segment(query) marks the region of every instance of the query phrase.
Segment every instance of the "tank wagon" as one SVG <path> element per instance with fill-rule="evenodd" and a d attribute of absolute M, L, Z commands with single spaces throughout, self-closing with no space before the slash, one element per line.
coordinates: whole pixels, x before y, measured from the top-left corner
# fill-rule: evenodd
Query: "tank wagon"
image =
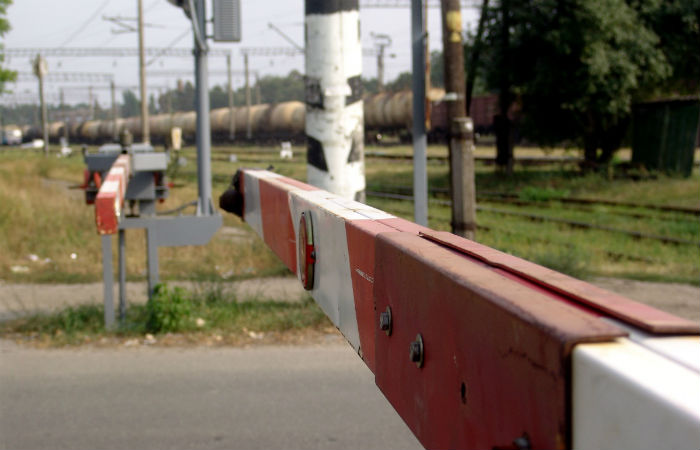
<path fill-rule="evenodd" d="M 302 143 L 305 139 L 305 104 L 299 100 L 279 103 L 254 105 L 249 109 L 243 106 L 233 108 L 236 141 L 263 143 L 278 142 L 282 140 Z M 378 142 L 388 135 L 398 136 L 402 141 L 410 140 L 412 121 L 412 91 L 405 90 L 396 92 L 384 92 L 368 96 L 364 100 L 365 128 L 367 141 Z M 138 140 L 142 135 L 140 117 L 117 119 L 116 124 L 111 120 L 93 120 L 68 124 L 70 139 L 75 142 L 98 144 L 113 140 L 125 128 Z M 149 119 L 151 142 L 163 143 L 173 127 L 181 128 L 183 141 L 194 142 L 196 129 L 196 115 L 194 111 L 151 115 Z M 443 141 L 447 135 L 446 104 L 442 101 L 445 90 L 434 88 L 427 93 L 430 104 L 430 129 L 427 138 L 432 141 Z M 489 133 L 492 129 L 493 116 L 497 108 L 497 96 L 474 97 L 472 105 L 472 115 L 477 133 Z M 212 142 L 230 142 L 230 110 L 226 107 L 210 110 Z M 65 133 L 65 124 L 61 122 L 52 122 L 49 128 L 49 138 L 56 143 Z M 33 126 L 25 132 L 26 138 L 40 137 L 41 131 Z M 250 127 L 250 138 L 247 132 Z"/>

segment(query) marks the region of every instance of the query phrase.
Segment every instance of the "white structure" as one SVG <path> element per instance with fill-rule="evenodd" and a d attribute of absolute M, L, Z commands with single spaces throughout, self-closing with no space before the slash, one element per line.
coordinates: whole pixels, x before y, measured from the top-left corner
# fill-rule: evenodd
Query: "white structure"
<path fill-rule="evenodd" d="M 307 165 L 307 179 L 310 184 L 348 199 L 364 200 L 365 179 L 364 170 L 364 131 L 361 76 L 362 68 L 362 54 L 360 36 L 358 0 L 332 1 L 306 0 L 305 6 L 306 22 L 305 53 L 306 85 L 306 133 L 308 141 Z"/>

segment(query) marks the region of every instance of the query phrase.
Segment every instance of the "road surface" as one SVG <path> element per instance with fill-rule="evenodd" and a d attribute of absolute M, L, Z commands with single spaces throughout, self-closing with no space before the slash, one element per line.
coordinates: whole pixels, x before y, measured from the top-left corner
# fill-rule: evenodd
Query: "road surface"
<path fill-rule="evenodd" d="M 202 348 L 91 348 L 39 350 L 17 345 L 7 340 L 0 340 L 0 446 L 4 449 L 125 449 L 217 449 L 331 449 L 352 448 L 403 449 L 422 448 L 376 387 L 371 373 L 347 344 L 337 342 L 304 347 Z"/>

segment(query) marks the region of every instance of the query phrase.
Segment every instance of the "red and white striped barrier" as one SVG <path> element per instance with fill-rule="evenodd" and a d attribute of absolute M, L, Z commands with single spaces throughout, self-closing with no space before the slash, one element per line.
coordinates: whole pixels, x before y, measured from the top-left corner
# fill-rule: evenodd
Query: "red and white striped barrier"
<path fill-rule="evenodd" d="M 645 439 L 667 448 L 697 447 L 700 442 L 700 342 L 698 325 L 561 274 L 448 233 L 433 231 L 360 203 L 351 201 L 292 179 L 262 170 L 244 170 L 237 178 L 243 217 L 290 269 L 299 275 L 305 287 L 374 373 L 377 385 L 425 447 L 435 448 L 639 448 Z"/>
<path fill-rule="evenodd" d="M 122 154 L 116 159 L 99 188 L 95 201 L 95 216 L 98 233 L 102 235 L 109 234 L 114 234 L 118 231 L 118 227 L 130 174 L 130 157 L 126 154 Z"/>

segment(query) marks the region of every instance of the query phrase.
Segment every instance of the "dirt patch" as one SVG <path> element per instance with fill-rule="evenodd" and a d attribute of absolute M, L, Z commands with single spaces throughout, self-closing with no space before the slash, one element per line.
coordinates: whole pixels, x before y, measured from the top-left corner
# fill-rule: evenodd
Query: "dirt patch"
<path fill-rule="evenodd" d="M 148 334 L 139 337 L 111 335 L 98 338 L 87 336 L 68 344 L 54 337 L 47 335 L 15 333 L 5 335 L 1 342 L 13 342 L 18 345 L 41 349 L 48 348 L 69 348 L 73 347 L 104 348 L 183 347 L 240 347 L 244 348 L 260 346 L 279 345 L 336 345 L 346 342 L 341 333 L 333 327 L 294 329 L 284 331 L 262 332 L 245 330 L 233 333 L 194 332 L 188 333 L 170 333 L 159 335 Z"/>
<path fill-rule="evenodd" d="M 661 283 L 612 278 L 595 278 L 590 282 L 605 289 L 625 296 L 629 298 L 656 308 L 696 322 L 700 322 L 700 288 L 695 286 L 676 283 Z"/>

